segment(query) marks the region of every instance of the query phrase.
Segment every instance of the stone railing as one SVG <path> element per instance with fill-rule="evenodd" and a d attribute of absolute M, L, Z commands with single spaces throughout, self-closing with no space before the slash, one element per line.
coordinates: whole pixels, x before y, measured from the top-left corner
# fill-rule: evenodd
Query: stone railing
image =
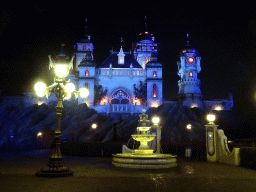
<path fill-rule="evenodd" d="M 98 74 L 98 75 L 115 76 L 145 76 L 146 74 L 145 70 L 144 69 L 134 68 L 117 69 L 115 68 L 116 69 L 108 68 L 101 68 L 97 70 Z"/>
<path fill-rule="evenodd" d="M 109 111 L 112 112 L 123 112 L 126 113 L 124 112 L 130 113 L 131 105 L 129 104 L 110 104 L 110 108 Z"/>

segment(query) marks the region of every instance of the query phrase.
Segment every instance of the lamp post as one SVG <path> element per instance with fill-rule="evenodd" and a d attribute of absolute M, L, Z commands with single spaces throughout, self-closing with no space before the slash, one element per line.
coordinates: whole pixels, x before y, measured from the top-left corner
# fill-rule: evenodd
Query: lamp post
<path fill-rule="evenodd" d="M 44 168 L 40 171 L 36 173 L 37 176 L 44 177 L 57 177 L 72 176 L 73 172 L 63 166 L 63 162 L 62 161 L 63 157 L 60 150 L 61 139 L 61 128 L 60 128 L 63 106 L 62 101 L 71 97 L 71 93 L 74 93 L 77 98 L 79 94 L 82 97 L 87 97 L 89 93 L 87 89 L 83 88 L 78 91 L 75 91 L 75 86 L 71 83 L 66 80 L 66 76 L 69 74 L 69 70 L 73 68 L 73 61 L 74 55 L 71 60 L 65 54 L 63 49 L 64 45 L 63 43 L 61 52 L 54 61 L 49 54 L 50 65 L 49 63 L 49 69 L 54 68 L 56 77 L 53 84 L 48 87 L 42 83 L 37 83 L 35 86 L 35 91 L 39 97 L 43 97 L 44 95 L 48 98 L 52 90 L 53 91 L 58 100 L 56 108 L 57 123 L 55 131 L 55 137 L 53 143 L 53 147 L 52 152 L 49 158 L 48 166 Z"/>
<path fill-rule="evenodd" d="M 206 132 L 206 147 L 207 157 L 207 161 L 213 162 L 217 162 L 217 156 L 216 149 L 217 143 L 216 145 L 217 139 L 217 133 L 216 135 L 218 125 L 215 125 L 214 120 L 215 122 L 215 115 L 212 113 L 211 113 L 207 115 L 207 119 L 209 122 L 206 126 L 205 124 Z"/>
<path fill-rule="evenodd" d="M 157 131 L 157 148 L 156 153 L 159 154 L 161 153 L 161 128 L 163 127 L 159 126 L 160 118 L 156 116 L 152 118 L 153 125 L 154 127 Z"/>

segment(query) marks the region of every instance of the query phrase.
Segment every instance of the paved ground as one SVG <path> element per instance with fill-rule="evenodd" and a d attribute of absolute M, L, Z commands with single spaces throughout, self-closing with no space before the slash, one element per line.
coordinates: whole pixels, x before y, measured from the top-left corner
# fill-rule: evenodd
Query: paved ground
<path fill-rule="evenodd" d="M 236 167 L 223 164 L 195 161 L 184 159 L 178 159 L 178 167 L 166 170 L 137 170 L 116 168 L 111 165 L 111 158 L 90 158 L 66 156 L 64 158 L 65 165 L 74 171 L 74 176 L 62 178 L 37 178 L 34 173 L 38 171 L 48 163 L 49 152 L 35 151 L 33 152 L 13 153 L 0 153 L 0 191 L 6 192 L 10 191 L 15 192 L 31 191 L 35 192 L 40 191 L 52 191 L 56 192 L 75 191 L 100 191 L 98 192 L 109 191 L 117 192 L 128 191 L 138 192 L 147 191 L 164 191 L 168 192 L 179 191 L 194 191 L 198 192 L 205 191 L 216 191 L 220 192 L 225 191 L 247 191 L 256 191 L 256 171 L 240 167 Z"/>

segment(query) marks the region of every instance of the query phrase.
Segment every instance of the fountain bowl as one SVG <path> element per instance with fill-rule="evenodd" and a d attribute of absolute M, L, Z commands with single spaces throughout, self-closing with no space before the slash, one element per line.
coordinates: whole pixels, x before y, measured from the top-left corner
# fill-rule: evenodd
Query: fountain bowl
<path fill-rule="evenodd" d="M 127 168 L 146 169 L 159 169 L 177 167 L 177 162 L 176 155 L 166 154 L 156 154 L 154 153 L 149 155 L 145 154 L 127 153 L 120 153 L 118 154 L 113 154 L 112 165 L 116 166 L 117 167 Z"/>

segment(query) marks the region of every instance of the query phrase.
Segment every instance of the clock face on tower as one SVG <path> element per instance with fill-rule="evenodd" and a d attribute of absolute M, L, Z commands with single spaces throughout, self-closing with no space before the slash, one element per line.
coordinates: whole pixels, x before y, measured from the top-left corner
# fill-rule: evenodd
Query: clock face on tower
<path fill-rule="evenodd" d="M 188 59 L 187 57 L 187 61 L 190 65 L 191 64 L 194 62 L 194 58 L 193 57 L 189 57 Z"/>

